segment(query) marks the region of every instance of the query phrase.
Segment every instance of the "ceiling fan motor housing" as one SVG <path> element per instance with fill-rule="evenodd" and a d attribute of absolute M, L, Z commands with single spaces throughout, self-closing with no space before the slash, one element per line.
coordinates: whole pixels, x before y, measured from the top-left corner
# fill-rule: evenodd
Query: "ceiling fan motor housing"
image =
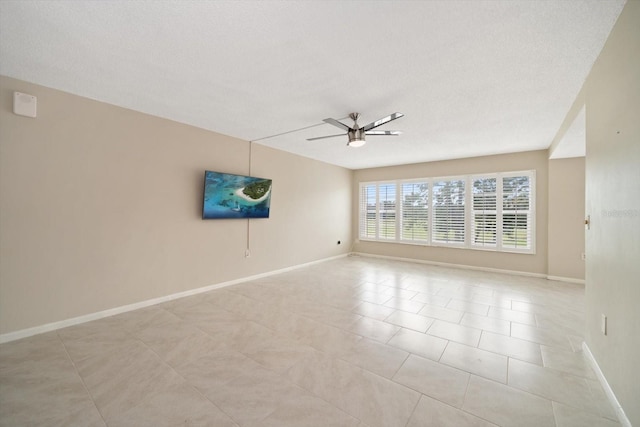
<path fill-rule="evenodd" d="M 352 128 L 347 132 L 349 141 L 348 144 L 349 146 L 355 145 L 359 142 L 365 143 L 365 133 L 363 129 L 361 128 Z M 362 145 L 364 144 L 359 144 Z"/>
<path fill-rule="evenodd" d="M 359 127 L 357 121 L 359 117 L 359 113 L 354 112 L 349 114 L 349 116 L 354 122 L 353 127 L 349 128 L 347 132 L 348 137 L 349 141 L 348 141 L 347 145 L 351 147 L 359 147 L 365 144 L 365 133 L 364 129 Z"/>

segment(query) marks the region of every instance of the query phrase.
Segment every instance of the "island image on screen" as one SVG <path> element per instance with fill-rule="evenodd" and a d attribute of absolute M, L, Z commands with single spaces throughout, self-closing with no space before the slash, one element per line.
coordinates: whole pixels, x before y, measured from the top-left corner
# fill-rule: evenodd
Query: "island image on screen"
<path fill-rule="evenodd" d="M 270 210 L 270 200 L 272 184 L 272 179 L 267 179 L 209 171 L 205 171 L 203 211 L 203 219 L 263 218 L 268 218 Z"/>

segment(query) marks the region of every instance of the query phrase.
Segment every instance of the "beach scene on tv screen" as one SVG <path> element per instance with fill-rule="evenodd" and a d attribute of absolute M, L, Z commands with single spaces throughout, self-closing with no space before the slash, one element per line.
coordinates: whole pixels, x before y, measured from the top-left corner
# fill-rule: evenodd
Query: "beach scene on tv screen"
<path fill-rule="evenodd" d="M 205 177 L 203 219 L 242 218 L 268 218 L 269 214 L 272 180 L 260 178 L 205 171 Z"/>

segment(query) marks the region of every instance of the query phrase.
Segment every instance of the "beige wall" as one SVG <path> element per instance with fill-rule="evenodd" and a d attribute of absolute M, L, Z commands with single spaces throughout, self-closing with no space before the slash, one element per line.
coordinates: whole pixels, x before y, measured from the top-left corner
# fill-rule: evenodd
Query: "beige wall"
<path fill-rule="evenodd" d="M 354 242 L 354 251 L 372 254 L 428 261 L 539 274 L 547 275 L 547 191 L 548 163 L 546 150 L 452 160 L 380 168 L 366 169 L 355 171 L 354 178 L 354 195 L 358 194 L 359 183 L 382 180 L 451 176 L 466 174 L 532 170 L 536 170 L 536 254 L 505 253 L 477 250 L 436 247 L 376 242 L 358 241 Z M 357 239 L 358 229 L 357 211 L 358 197 L 354 197 L 353 208 L 355 214 L 353 223 L 354 239 Z"/>
<path fill-rule="evenodd" d="M 251 258 L 244 258 L 247 236 L 247 220 L 201 220 L 204 169 L 240 174 L 249 173 L 249 142 L 0 76 L 0 335 L 36 326 L 346 253 L 350 245 L 336 245 L 337 240 L 351 241 L 352 171 L 253 144 L 251 174 L 274 179 L 270 219 L 250 220 Z M 24 92 L 38 96 L 38 118 L 32 119 L 12 114 L 12 91 Z"/>
<path fill-rule="evenodd" d="M 585 228 L 584 224 L 585 198 L 585 157 L 578 158 L 558 159 L 549 161 L 549 184 L 548 195 L 549 199 L 548 226 L 548 276 L 583 280 L 585 276 L 585 263 L 581 256 L 585 252 L 584 240 Z"/>
<path fill-rule="evenodd" d="M 640 1 L 628 1 L 586 82 L 586 120 L 587 130 L 586 183 L 586 213 L 591 216 L 591 229 L 586 234 L 587 267 L 586 272 L 586 342 L 633 426 L 640 426 L 640 119 L 640 13 Z M 606 336 L 600 332 L 601 314 L 608 315 L 608 332 Z"/>

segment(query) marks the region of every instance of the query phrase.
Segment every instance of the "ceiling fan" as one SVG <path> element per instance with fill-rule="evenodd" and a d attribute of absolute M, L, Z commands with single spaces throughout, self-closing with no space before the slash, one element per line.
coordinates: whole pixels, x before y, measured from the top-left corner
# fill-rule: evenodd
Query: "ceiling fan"
<path fill-rule="evenodd" d="M 370 123 L 359 128 L 357 121 L 360 116 L 359 113 L 350 113 L 349 116 L 354 122 L 352 127 L 348 126 L 337 120 L 332 118 L 329 118 L 322 120 L 326 123 L 331 124 L 344 130 L 348 133 L 344 134 L 331 135 L 306 139 L 312 141 L 322 139 L 346 135 L 348 136 L 348 141 L 347 145 L 351 147 L 361 147 L 366 143 L 365 139 L 365 135 L 400 135 L 402 131 L 378 130 L 372 130 L 396 119 L 403 117 L 405 115 L 396 111 L 395 113 Z"/>

